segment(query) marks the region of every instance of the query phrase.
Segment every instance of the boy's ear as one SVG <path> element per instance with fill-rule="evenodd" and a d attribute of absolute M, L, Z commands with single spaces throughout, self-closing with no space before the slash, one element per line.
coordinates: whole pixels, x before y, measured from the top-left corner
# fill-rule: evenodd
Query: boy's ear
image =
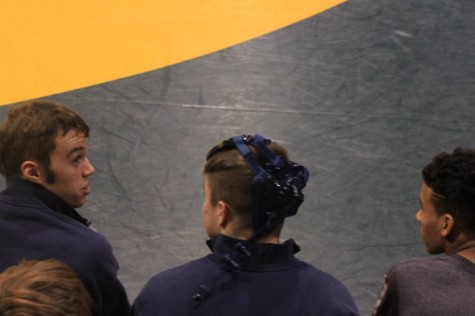
<path fill-rule="evenodd" d="M 22 162 L 21 169 L 21 174 L 22 178 L 35 183 L 42 184 L 42 171 L 38 163 L 34 161 L 29 160 Z"/>
<path fill-rule="evenodd" d="M 454 231 L 455 225 L 455 221 L 454 217 L 451 214 L 447 213 L 442 214 L 440 220 L 441 221 L 440 226 L 440 233 L 442 237 L 447 237 L 451 235 Z"/>
<path fill-rule="evenodd" d="M 223 201 L 218 201 L 217 204 L 218 218 L 217 216 L 218 221 L 218 225 L 223 228 L 224 228 L 228 225 L 230 220 L 232 216 L 230 208 L 228 204 Z"/>

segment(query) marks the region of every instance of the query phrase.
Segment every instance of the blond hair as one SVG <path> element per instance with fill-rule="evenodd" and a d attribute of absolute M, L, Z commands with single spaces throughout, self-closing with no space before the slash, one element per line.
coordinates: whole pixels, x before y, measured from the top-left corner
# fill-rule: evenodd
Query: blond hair
<path fill-rule="evenodd" d="M 38 261 L 23 261 L 16 265 L 9 267 L 0 274 L 0 315 L 5 316 L 91 316 L 91 299 L 87 291 L 82 283 L 71 268 L 62 262 L 52 259 Z"/>

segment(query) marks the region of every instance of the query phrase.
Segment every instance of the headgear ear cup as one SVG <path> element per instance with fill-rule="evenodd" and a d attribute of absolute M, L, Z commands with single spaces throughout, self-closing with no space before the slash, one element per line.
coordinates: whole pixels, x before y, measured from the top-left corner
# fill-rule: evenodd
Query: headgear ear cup
<path fill-rule="evenodd" d="M 268 148 L 269 140 L 258 134 L 254 136 L 238 136 L 231 138 L 249 166 L 256 175 L 253 179 L 251 185 L 253 210 L 252 214 L 253 218 L 253 226 L 257 230 L 266 225 L 270 217 L 275 221 L 274 225 L 282 222 L 284 218 L 295 215 L 304 198 L 302 190 L 305 186 L 309 176 L 308 171 L 306 168 L 293 162 L 285 160 L 282 156 L 276 155 Z M 256 149 L 268 160 L 261 166 L 254 157 L 247 145 L 251 145 Z"/>

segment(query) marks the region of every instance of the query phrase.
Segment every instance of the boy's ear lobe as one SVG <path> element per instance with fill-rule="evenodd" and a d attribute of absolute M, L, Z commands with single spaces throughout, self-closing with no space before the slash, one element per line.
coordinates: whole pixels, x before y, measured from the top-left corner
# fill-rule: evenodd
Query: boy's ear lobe
<path fill-rule="evenodd" d="M 29 181 L 40 184 L 42 183 L 42 174 L 41 169 L 38 163 L 34 161 L 29 160 L 22 162 L 21 169 L 21 177 Z"/>

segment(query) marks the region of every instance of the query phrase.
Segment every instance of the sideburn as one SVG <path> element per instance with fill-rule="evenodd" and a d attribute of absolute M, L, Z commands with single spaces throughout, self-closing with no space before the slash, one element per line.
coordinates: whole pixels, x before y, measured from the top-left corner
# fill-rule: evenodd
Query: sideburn
<path fill-rule="evenodd" d="M 49 166 L 45 168 L 45 172 L 46 182 L 49 184 L 53 184 L 55 182 L 56 178 L 56 177 L 55 173 L 51 170 Z"/>

